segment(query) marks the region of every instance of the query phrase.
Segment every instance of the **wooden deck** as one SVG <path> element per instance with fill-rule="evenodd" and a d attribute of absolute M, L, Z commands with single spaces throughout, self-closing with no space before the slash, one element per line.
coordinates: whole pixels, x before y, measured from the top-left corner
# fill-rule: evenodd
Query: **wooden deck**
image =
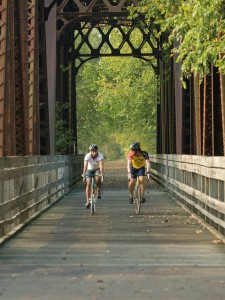
<path fill-rule="evenodd" d="M 97 202 L 97 213 L 91 217 L 90 211 L 84 208 L 84 189 L 79 187 L 67 195 L 24 228 L 15 236 L 9 240 L 0 247 L 0 295 L 2 299 L 74 299 L 78 300 L 89 299 L 93 300 L 118 299 L 163 299 L 192 299 L 217 300 L 224 299 L 225 291 L 225 246 L 220 237 L 212 232 L 202 223 L 173 200 L 165 191 L 149 187 L 146 192 L 147 202 L 142 206 L 141 215 L 137 216 L 134 211 L 134 206 L 128 203 L 128 191 L 123 188 L 113 188 L 103 189 L 103 198 Z"/>

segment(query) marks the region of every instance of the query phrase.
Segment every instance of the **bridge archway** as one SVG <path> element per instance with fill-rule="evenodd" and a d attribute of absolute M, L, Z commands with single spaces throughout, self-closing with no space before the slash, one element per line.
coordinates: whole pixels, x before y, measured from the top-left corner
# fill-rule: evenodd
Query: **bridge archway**
<path fill-rule="evenodd" d="M 151 24 L 147 25 L 143 17 L 136 20 L 128 20 L 129 13 L 127 7 L 131 5 L 137 5 L 139 1 L 77 1 L 65 0 L 63 1 L 53 1 L 48 10 L 47 15 L 54 3 L 57 4 L 57 101 L 60 103 L 65 103 L 69 104 L 69 108 L 64 112 L 63 119 L 66 119 L 68 128 L 73 129 L 74 135 L 74 146 L 71 152 L 75 149 L 75 154 L 77 151 L 77 131 L 76 108 L 76 76 L 79 69 L 84 63 L 91 59 L 110 56 L 130 56 L 147 61 L 157 74 L 159 70 L 160 48 L 160 42 L 156 35 L 157 31 Z M 110 39 L 110 34 L 115 30 L 118 35 L 118 41 L 117 45 L 113 44 Z M 138 45 L 134 42 L 133 38 L 137 29 L 142 36 L 142 40 Z M 95 36 L 95 41 L 91 37 Z"/>
<path fill-rule="evenodd" d="M 147 60 L 154 67 L 160 78 L 157 124 L 157 153 L 211 155 L 224 155 L 225 142 L 223 95 L 214 96 L 218 94 L 219 85 L 223 91 L 223 77 L 219 78 L 217 70 L 212 66 L 211 75 L 205 76 L 202 85 L 197 78 L 191 77 L 187 80 L 187 90 L 183 88 L 180 80 L 181 74 L 181 64 L 176 62 L 176 56 L 167 61 L 162 60 L 160 49 L 161 44 L 166 37 L 162 36 L 158 39 L 153 34 L 158 31 L 151 23 L 147 27 L 144 19 L 140 16 L 138 20 L 128 20 L 128 6 L 132 5 L 137 6 L 140 1 L 134 0 L 53 0 L 46 9 L 46 18 L 54 5 L 56 6 L 57 40 L 57 101 L 70 104 L 70 108 L 64 115 L 68 123 L 68 128 L 74 129 L 74 143 L 76 148 L 76 104 L 75 80 L 78 69 L 83 63 L 90 59 L 102 56 L 101 50 L 104 44 L 110 49 L 109 56 L 122 56 L 123 43 L 128 43 L 130 47 L 130 55 Z M 151 50 L 144 53 L 142 45 L 135 47 L 131 40 L 131 34 L 136 27 L 143 30 L 143 43 L 148 43 Z M 122 38 L 121 44 L 115 48 L 110 42 L 110 31 L 117 29 Z M 90 44 L 89 36 L 92 34 L 93 30 L 97 30 L 101 40 L 96 48 Z M 110 27 L 108 33 L 101 29 L 106 26 Z M 156 66 L 152 62 L 153 57 L 157 60 Z M 87 53 L 81 52 L 85 45 Z"/>

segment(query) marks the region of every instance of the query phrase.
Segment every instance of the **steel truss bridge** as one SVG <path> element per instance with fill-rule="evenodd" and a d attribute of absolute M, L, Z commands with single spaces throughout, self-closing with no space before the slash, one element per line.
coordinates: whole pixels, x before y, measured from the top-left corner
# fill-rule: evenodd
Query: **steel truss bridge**
<path fill-rule="evenodd" d="M 63 116 L 74 133 L 75 153 L 77 148 L 76 99 L 76 75 L 81 65 L 91 59 L 103 56 L 131 56 L 145 60 L 155 71 L 159 75 L 157 130 L 157 154 L 186 154 L 214 156 L 224 156 L 225 152 L 225 77 L 220 74 L 213 65 L 210 73 L 200 84 L 197 77 L 191 77 L 187 82 L 187 89 L 183 89 L 180 79 L 181 72 L 180 65 L 175 62 L 176 56 L 168 62 L 163 62 L 161 52 L 161 43 L 166 37 L 156 38 L 157 28 L 154 27 L 141 16 L 136 20 L 128 20 L 128 12 L 127 7 L 131 5 L 137 6 L 139 1 L 135 0 L 32 0 L 25 1 L 0 0 L 0 156 L 12 156 L 43 155 L 54 154 L 55 133 L 54 129 L 55 119 L 55 105 L 56 101 L 69 104 L 69 108 Z M 139 28 L 143 36 L 143 40 L 138 48 L 133 46 L 132 37 L 135 28 Z M 110 33 L 115 29 L 118 33 L 120 44 L 115 47 L 110 40 Z M 94 30 L 98 32 L 99 40 L 93 45 L 90 38 Z M 123 48 L 125 44 L 129 46 L 130 53 L 124 52 Z"/>

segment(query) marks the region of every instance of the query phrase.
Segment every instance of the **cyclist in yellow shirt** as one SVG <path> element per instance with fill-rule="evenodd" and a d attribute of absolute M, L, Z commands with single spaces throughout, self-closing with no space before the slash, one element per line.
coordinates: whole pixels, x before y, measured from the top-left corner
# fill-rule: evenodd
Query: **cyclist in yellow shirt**
<path fill-rule="evenodd" d="M 146 173 L 149 180 L 150 174 L 150 164 L 149 155 L 146 151 L 142 151 L 139 142 L 135 142 L 130 145 L 130 151 L 128 154 L 127 168 L 129 181 L 129 185 L 128 186 L 130 194 L 129 201 L 132 205 L 133 201 L 133 193 L 135 185 L 135 179 L 139 176 L 140 183 L 140 187 L 142 199 L 142 203 L 146 202 L 146 200 L 144 196 L 145 192 L 145 176 L 144 178 L 145 172 L 145 164 L 146 166 Z"/>

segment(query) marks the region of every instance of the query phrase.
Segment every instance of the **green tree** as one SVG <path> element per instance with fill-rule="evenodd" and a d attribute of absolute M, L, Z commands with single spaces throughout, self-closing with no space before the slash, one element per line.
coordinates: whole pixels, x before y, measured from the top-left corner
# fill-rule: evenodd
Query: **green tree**
<path fill-rule="evenodd" d="M 67 124 L 66 121 L 61 118 L 62 112 L 68 108 L 68 105 L 66 104 L 61 104 L 57 102 L 56 105 L 56 121 L 55 125 L 56 135 L 56 154 L 67 154 L 69 153 L 69 149 L 72 145 L 73 147 L 73 132 L 72 130 L 67 128 Z"/>
<path fill-rule="evenodd" d="M 139 2 L 139 7 L 130 7 L 131 18 L 135 18 L 140 14 L 145 14 L 147 22 L 152 22 L 160 27 L 159 35 L 166 33 L 170 34 L 168 44 L 164 44 L 164 49 L 172 49 L 170 53 L 172 55 L 177 54 L 178 56 L 177 60 L 182 62 L 182 68 L 183 76 L 186 77 L 193 74 L 202 76 L 209 73 L 211 63 L 212 64 L 218 67 L 219 71 L 225 75 L 225 58 L 224 54 L 225 44 L 225 5 L 224 0 L 166 0 L 162 1 L 154 0 L 144 0 Z"/>

